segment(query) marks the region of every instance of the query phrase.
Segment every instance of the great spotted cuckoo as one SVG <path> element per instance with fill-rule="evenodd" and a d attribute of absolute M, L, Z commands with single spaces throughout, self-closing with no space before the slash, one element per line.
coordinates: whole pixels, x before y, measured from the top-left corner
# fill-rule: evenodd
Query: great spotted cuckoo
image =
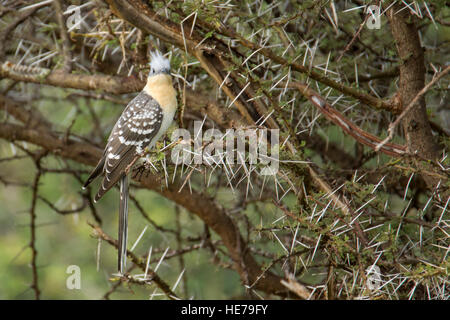
<path fill-rule="evenodd" d="M 156 142 L 166 131 L 172 122 L 177 107 L 176 92 L 172 84 L 172 79 L 170 75 L 170 62 L 158 52 L 153 52 L 151 56 L 150 71 L 145 87 L 125 108 L 112 130 L 101 159 L 84 184 L 83 188 L 87 187 L 98 175 L 104 175 L 101 186 L 94 198 L 94 202 L 98 201 L 105 193 L 120 181 L 119 227 L 118 238 L 118 271 L 123 275 L 126 264 L 127 249 L 128 207 L 128 173 L 135 162 L 143 155 L 145 148 L 152 148 Z"/>

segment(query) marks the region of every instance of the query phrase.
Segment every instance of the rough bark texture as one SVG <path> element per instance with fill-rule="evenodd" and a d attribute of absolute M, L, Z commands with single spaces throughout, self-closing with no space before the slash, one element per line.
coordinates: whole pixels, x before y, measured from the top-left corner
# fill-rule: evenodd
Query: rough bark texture
<path fill-rule="evenodd" d="M 421 45 L 419 35 L 412 15 L 406 10 L 396 13 L 402 7 L 398 6 L 394 6 L 388 13 L 388 18 L 390 22 L 398 53 L 401 60 L 399 86 L 399 92 L 402 105 L 407 106 L 425 85 L 425 75 L 424 50 Z M 422 97 L 414 109 L 406 115 L 402 122 L 406 139 L 408 149 L 412 153 L 418 152 L 423 157 L 429 159 L 435 159 L 438 155 L 438 147 L 433 137 L 430 124 L 427 117 L 425 99 Z"/>

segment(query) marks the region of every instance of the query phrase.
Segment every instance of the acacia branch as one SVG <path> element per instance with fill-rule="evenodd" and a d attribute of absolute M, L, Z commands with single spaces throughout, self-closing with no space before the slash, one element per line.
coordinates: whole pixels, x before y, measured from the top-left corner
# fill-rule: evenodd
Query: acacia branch
<path fill-rule="evenodd" d="M 181 182 L 177 181 L 166 188 L 162 187 L 161 177 L 150 173 L 138 181 L 141 186 L 157 192 L 185 208 L 199 217 L 222 238 L 224 244 L 227 248 L 236 269 L 244 283 L 253 283 L 263 272 L 247 248 L 247 244 L 243 239 L 238 228 L 223 208 L 219 207 L 214 201 L 202 193 L 192 192 L 185 188 L 181 188 Z M 29 129 L 19 125 L 5 123 L 0 125 L 0 137 L 9 141 L 27 141 L 42 147 L 53 154 L 88 165 L 95 165 L 101 157 L 102 150 L 85 142 L 74 141 L 73 139 L 64 139 L 53 132 L 34 129 Z M 289 296 L 288 290 L 281 283 L 282 278 L 270 272 L 266 272 L 264 277 L 257 282 L 254 288 L 269 293 L 284 296 Z"/>
<path fill-rule="evenodd" d="M 171 290 L 168 284 L 157 275 L 157 273 L 147 266 L 147 265 L 144 261 L 129 250 L 127 250 L 127 255 L 132 261 L 137 266 L 144 271 L 146 271 L 149 279 L 145 279 L 142 281 L 138 281 L 127 274 L 123 276 L 123 280 L 133 283 L 141 284 L 151 280 L 164 292 L 169 299 L 178 299 L 177 295 Z M 98 226 L 88 223 L 91 227 L 95 230 L 96 236 L 100 238 L 116 248 L 118 248 L 118 241 L 113 239 L 108 235 Z"/>
<path fill-rule="evenodd" d="M 59 26 L 60 31 L 60 35 L 62 42 L 62 54 L 64 58 L 63 69 L 65 73 L 70 73 L 72 70 L 72 58 L 71 45 L 69 37 L 64 21 L 62 6 L 61 0 L 52 1 L 54 6 L 56 18 Z"/>
<path fill-rule="evenodd" d="M 41 176 L 42 172 L 40 169 L 40 160 L 36 160 L 36 165 L 38 170 L 35 176 L 32 188 L 32 198 L 30 212 L 30 241 L 29 245 L 31 249 L 32 253 L 31 263 L 32 273 L 32 282 L 31 287 L 35 294 L 35 299 L 39 301 L 41 292 L 39 288 L 38 280 L 37 261 L 37 255 L 38 253 L 36 245 L 36 221 L 37 217 L 36 212 L 36 206 L 38 195 L 38 191 L 39 183 Z"/>
<path fill-rule="evenodd" d="M 202 41 L 203 39 L 195 31 L 191 33 L 183 33 L 180 26 L 152 11 L 146 4 L 139 0 L 106 0 L 115 14 L 140 29 L 180 48 L 185 49 L 192 55 L 198 58 L 200 62 L 205 53 L 217 57 L 226 56 L 227 48 L 221 53 L 219 49 L 223 46 L 221 42 Z M 298 63 L 291 62 L 277 55 L 267 48 L 262 47 L 257 44 L 247 40 L 233 30 L 223 25 L 209 24 L 204 21 L 201 22 L 211 30 L 214 30 L 232 39 L 236 39 L 245 47 L 258 52 L 271 60 L 284 66 L 290 66 L 292 70 L 297 71 L 306 75 L 317 81 L 329 86 L 366 104 L 377 109 L 381 109 L 395 112 L 397 106 L 393 105 L 392 101 L 386 101 L 372 96 L 354 88 L 345 85 L 341 82 L 335 81 Z M 202 66 L 220 85 L 224 79 L 218 79 L 217 75 L 208 71 L 207 64 L 202 62 Z M 233 99 L 230 94 L 226 92 L 229 97 Z"/>
<path fill-rule="evenodd" d="M 301 94 L 311 101 L 312 104 L 317 108 L 331 121 L 340 127 L 346 133 L 351 136 L 357 141 L 375 150 L 380 151 L 390 156 L 401 157 L 406 151 L 405 146 L 386 142 L 377 150 L 377 148 L 381 143 L 381 139 L 363 130 L 354 124 L 331 106 L 323 97 L 303 83 L 297 82 L 291 82 L 288 86 L 298 89 Z"/>
<path fill-rule="evenodd" d="M 77 74 L 69 74 L 60 69 L 54 70 L 43 68 L 18 66 L 10 62 L 4 62 L 0 67 L 0 77 L 7 78 L 17 81 L 30 82 L 40 84 L 44 84 L 64 88 L 71 88 L 83 90 L 101 90 L 108 93 L 121 94 L 140 91 L 143 87 L 145 83 L 134 76 L 125 77 L 105 75 L 99 74 L 95 75 Z"/>
<path fill-rule="evenodd" d="M 38 10 L 43 7 L 48 5 L 48 3 L 43 3 L 45 4 L 34 6 L 36 7 L 31 8 L 28 10 L 18 13 L 17 15 L 9 25 L 0 32 L 0 61 L 4 59 L 5 55 L 5 50 L 6 52 L 5 46 L 7 38 L 11 36 L 13 33 L 16 27 L 32 15 Z"/>
<path fill-rule="evenodd" d="M 410 112 L 411 112 L 414 107 L 424 94 L 438 81 L 448 73 L 450 72 L 450 66 L 447 66 L 445 69 L 435 76 L 433 78 L 414 98 L 409 104 L 397 118 L 396 120 L 389 125 L 388 136 L 374 148 L 377 152 L 384 146 L 393 138 L 396 128 L 399 124 L 402 119 Z"/>

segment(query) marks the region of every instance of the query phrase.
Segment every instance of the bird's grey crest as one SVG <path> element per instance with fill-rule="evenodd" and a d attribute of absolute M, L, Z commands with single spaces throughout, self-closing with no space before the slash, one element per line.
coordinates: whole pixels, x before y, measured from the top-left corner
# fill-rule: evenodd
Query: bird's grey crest
<path fill-rule="evenodd" d="M 164 57 L 159 51 L 153 51 L 155 52 L 151 52 L 150 56 L 151 60 L 150 65 L 150 71 L 149 76 L 157 75 L 157 74 L 161 73 L 165 73 L 169 74 L 170 72 L 170 63 L 169 59 Z"/>

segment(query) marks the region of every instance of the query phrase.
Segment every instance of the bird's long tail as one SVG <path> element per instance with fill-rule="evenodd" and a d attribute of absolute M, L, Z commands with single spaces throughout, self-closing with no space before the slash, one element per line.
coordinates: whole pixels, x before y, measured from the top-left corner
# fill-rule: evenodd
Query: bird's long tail
<path fill-rule="evenodd" d="M 120 193 L 119 216 L 118 243 L 118 268 L 120 273 L 123 274 L 126 266 L 127 252 L 127 245 L 128 223 L 128 200 L 129 196 L 128 181 L 128 175 L 124 174 L 120 180 Z"/>

